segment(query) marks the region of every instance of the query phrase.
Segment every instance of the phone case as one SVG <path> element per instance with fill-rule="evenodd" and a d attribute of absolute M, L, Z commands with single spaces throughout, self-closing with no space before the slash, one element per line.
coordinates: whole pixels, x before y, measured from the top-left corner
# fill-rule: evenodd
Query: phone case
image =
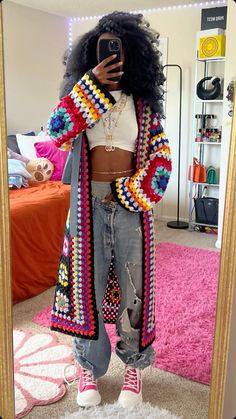
<path fill-rule="evenodd" d="M 108 65 L 114 64 L 120 62 L 121 60 L 121 52 L 122 44 L 120 39 L 119 38 L 115 38 L 113 39 L 103 39 L 99 40 L 98 51 L 98 57 L 99 63 L 112 55 L 116 54 L 117 56 L 116 58 L 107 64 Z M 109 77 L 109 80 L 114 81 L 119 81 L 121 77 Z M 111 42 L 116 41 L 117 47 L 115 50 L 112 47 L 113 43 Z M 119 72 L 121 69 L 121 67 L 117 67 L 113 72 Z M 112 76 L 112 71 L 110 73 Z"/>

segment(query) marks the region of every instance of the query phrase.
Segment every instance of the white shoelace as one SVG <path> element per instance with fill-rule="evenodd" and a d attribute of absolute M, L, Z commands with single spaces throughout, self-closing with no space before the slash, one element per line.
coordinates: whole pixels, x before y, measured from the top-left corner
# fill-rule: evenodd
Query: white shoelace
<path fill-rule="evenodd" d="M 96 385 L 96 381 L 93 379 L 93 375 L 92 375 L 91 371 L 87 370 L 83 368 L 82 369 L 82 373 L 84 382 L 86 385 L 89 384 Z"/>
<path fill-rule="evenodd" d="M 124 384 L 123 386 L 127 386 L 135 390 L 137 390 L 137 386 L 139 377 L 138 376 L 138 372 L 135 370 L 136 371 L 131 371 L 135 369 L 131 368 L 127 368 L 125 373 L 125 377 Z"/>
<path fill-rule="evenodd" d="M 68 386 L 70 386 L 74 384 L 78 379 L 78 377 L 76 377 L 76 366 L 75 362 L 72 363 L 65 366 L 63 372 L 64 380 Z M 69 382 L 66 377 L 66 371 L 67 369 L 72 367 L 73 365 L 74 369 L 74 377 L 73 381 Z"/>
<path fill-rule="evenodd" d="M 74 384 L 75 382 L 79 380 L 79 377 L 76 377 L 77 368 L 76 363 L 72 363 L 65 366 L 63 372 L 64 380 L 68 386 L 70 386 Z M 96 385 L 96 381 L 94 380 L 91 372 L 81 367 L 82 369 L 83 378 L 86 385 L 88 384 L 92 384 Z M 74 369 L 74 377 L 73 381 L 69 382 L 67 379 L 66 375 L 67 369 L 72 367 L 73 365 Z"/>

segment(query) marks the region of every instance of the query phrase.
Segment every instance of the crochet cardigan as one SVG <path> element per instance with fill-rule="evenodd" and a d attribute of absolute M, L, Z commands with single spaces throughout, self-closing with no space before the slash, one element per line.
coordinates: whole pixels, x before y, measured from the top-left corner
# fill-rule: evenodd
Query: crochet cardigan
<path fill-rule="evenodd" d="M 138 98 L 135 102 L 139 131 L 134 154 L 136 167 L 136 171 L 133 176 L 116 178 L 111 184 L 115 199 L 128 211 L 141 213 L 143 240 L 143 292 L 142 319 L 139 348 L 141 352 L 155 340 L 155 246 L 153 204 L 158 203 L 163 196 L 167 186 L 171 171 L 170 149 L 157 114 L 153 113 L 148 105 Z M 94 274 L 92 208 L 90 153 L 88 140 L 84 132 L 82 139 L 78 194 L 77 223 L 77 233 L 74 238 L 70 236 L 70 211 L 67 218 L 62 252 L 59 263 L 58 276 L 51 318 L 51 329 L 74 336 L 92 339 L 98 339 L 99 334 L 94 282 Z M 96 78 L 90 70 L 74 87 L 72 91 L 62 99 L 53 111 L 47 127 L 48 133 L 57 146 L 63 149 L 69 149 L 72 141 L 77 135 L 98 121 L 102 114 L 114 105 L 115 99 Z M 119 289 L 119 279 L 115 276 L 113 260 L 112 259 L 108 277 L 107 288 L 103 302 L 103 309 L 104 321 L 108 323 L 115 323 L 118 311 L 120 298 Z"/>

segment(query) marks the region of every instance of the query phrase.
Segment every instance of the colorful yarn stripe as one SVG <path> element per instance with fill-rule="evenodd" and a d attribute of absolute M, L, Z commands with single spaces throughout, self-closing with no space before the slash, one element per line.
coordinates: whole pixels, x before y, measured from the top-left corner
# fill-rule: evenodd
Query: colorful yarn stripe
<path fill-rule="evenodd" d="M 137 212 L 147 211 L 151 209 L 153 204 L 159 202 L 163 196 L 168 184 L 169 179 L 171 172 L 171 159 L 168 141 L 165 137 L 162 127 L 158 118 L 154 115 L 153 119 L 150 124 L 150 118 L 144 113 L 142 128 L 143 128 L 142 141 L 140 147 L 142 150 L 140 160 L 140 165 L 144 167 L 140 169 L 131 177 L 125 177 L 119 178 L 112 182 L 112 189 L 116 199 L 123 207 L 130 211 Z M 156 134 L 151 138 L 150 147 L 150 151 L 151 153 L 148 160 L 147 159 L 148 141 L 151 134 Z"/>
<path fill-rule="evenodd" d="M 154 341 L 155 337 L 155 236 L 154 227 L 153 216 L 150 211 L 142 213 L 143 235 L 144 244 L 143 242 L 144 252 L 143 258 L 144 260 L 144 270 L 143 295 L 142 318 L 142 328 L 140 336 L 140 347 L 143 348 L 148 346 Z"/>
<path fill-rule="evenodd" d="M 93 125 L 101 116 L 104 113 L 111 108 L 115 101 L 113 97 L 108 91 L 104 94 L 99 87 L 100 83 L 93 74 L 92 70 L 84 75 L 80 81 L 75 85 L 69 95 L 65 96 L 54 109 L 48 122 L 47 127 L 47 132 L 51 139 L 55 141 L 56 146 L 62 149 L 66 149 L 70 148 L 71 142 L 77 135 L 89 126 Z"/>
<path fill-rule="evenodd" d="M 154 222 L 152 205 L 162 197 L 167 185 L 170 176 L 171 164 L 169 146 L 157 115 L 151 114 L 150 109 L 139 100 L 135 105 L 138 114 L 139 134 L 136 143 L 135 157 L 136 161 L 136 174 L 131 177 L 117 179 L 113 184 L 118 201 L 130 211 L 141 211 L 143 239 L 143 291 L 142 320 L 140 338 L 140 351 L 142 351 L 152 343 L 155 338 L 154 297 L 155 293 L 155 251 Z M 92 221 L 92 202 L 90 181 L 91 177 L 90 168 L 90 153 L 88 141 L 84 135 L 82 145 L 81 163 L 79 176 L 78 225 L 77 235 L 74 240 L 69 234 L 69 227 L 70 217 L 67 218 L 65 235 L 58 273 L 58 280 L 55 292 L 54 304 L 51 316 L 51 329 L 74 336 L 92 339 L 97 339 L 99 335 L 94 285 L 94 262 L 93 257 L 94 247 Z M 73 106 L 68 109 L 68 130 L 63 133 L 59 129 L 55 137 L 56 145 L 60 146 L 63 142 L 68 142 L 72 131 L 77 129 L 82 130 L 88 121 L 93 121 L 104 108 L 105 104 L 101 101 L 94 111 L 90 111 L 90 89 L 103 99 L 102 94 L 109 98 L 103 89 L 98 84 L 94 85 L 89 77 L 89 87 L 86 82 L 86 89 L 79 83 L 72 96 L 66 99 L 69 103 L 73 102 Z M 118 300 L 114 300 L 114 306 L 112 307 L 111 290 L 116 289 L 116 295 L 120 295 L 117 290 L 118 279 L 111 265 L 108 277 L 108 289 L 111 291 L 106 293 L 107 301 L 104 302 L 104 316 L 105 322 L 116 322 Z M 74 128 L 70 125 L 75 119 Z M 58 134 L 58 143 L 56 140 Z"/>
<path fill-rule="evenodd" d="M 75 336 L 79 334 L 85 337 L 94 339 L 98 336 L 95 295 L 93 277 L 93 269 L 92 248 L 93 244 L 91 239 L 92 229 L 92 220 L 87 210 L 90 195 L 88 179 L 88 149 L 83 138 L 81 151 L 80 172 L 80 181 L 78 191 L 78 224 L 77 236 L 70 238 L 70 247 L 69 260 L 70 272 L 69 279 L 66 283 L 69 287 L 62 287 L 65 283 L 64 276 L 62 281 L 57 286 L 56 298 L 51 317 L 51 326 L 52 330 L 61 331 Z M 67 235 L 69 232 L 69 215 L 67 221 Z M 61 316 L 62 309 L 59 305 L 61 300 L 61 306 L 66 308 Z M 68 290 L 70 290 L 70 299 L 68 296 Z"/>

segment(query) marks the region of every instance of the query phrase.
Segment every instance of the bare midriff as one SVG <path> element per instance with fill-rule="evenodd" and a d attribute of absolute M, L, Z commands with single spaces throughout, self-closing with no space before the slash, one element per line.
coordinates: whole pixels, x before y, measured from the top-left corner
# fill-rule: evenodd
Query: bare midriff
<path fill-rule="evenodd" d="M 107 182 L 111 182 L 117 178 L 121 177 L 132 176 L 135 172 L 134 153 L 129 151 L 120 149 L 116 147 L 114 151 L 107 152 L 104 146 L 95 146 L 91 151 L 91 156 L 92 180 L 96 181 Z M 100 173 L 104 171 L 106 173 Z"/>

